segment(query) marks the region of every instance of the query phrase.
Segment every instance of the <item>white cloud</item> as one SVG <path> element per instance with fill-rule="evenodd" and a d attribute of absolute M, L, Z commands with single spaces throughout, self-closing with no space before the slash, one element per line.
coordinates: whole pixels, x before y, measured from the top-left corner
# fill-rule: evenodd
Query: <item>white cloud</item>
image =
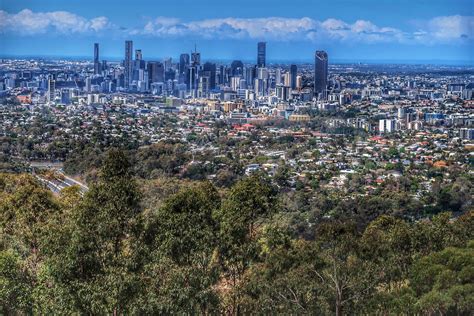
<path fill-rule="evenodd" d="M 434 39 L 447 40 L 454 40 L 462 38 L 473 39 L 474 37 L 474 16 L 466 16 L 455 15 L 451 16 L 446 16 L 438 17 L 431 19 L 428 23 L 428 31 Z"/>
<path fill-rule="evenodd" d="M 41 12 L 34 12 L 28 9 L 25 9 L 15 14 L 11 14 L 0 9 L 0 33 L 17 33 L 27 35 L 41 34 L 50 31 L 66 34 L 77 33 L 98 32 L 104 30 L 113 26 L 106 17 L 98 17 L 91 19 L 87 19 L 81 16 L 65 11 Z"/>
<path fill-rule="evenodd" d="M 363 20 L 358 20 L 352 24 L 347 23 L 343 21 L 335 19 L 327 19 L 321 23 L 321 32 L 328 37 L 348 41 L 382 42 L 387 41 L 402 41 L 404 34 L 401 30 L 390 27 L 380 27 L 369 21 Z"/>
<path fill-rule="evenodd" d="M 115 31 L 124 36 L 149 36 L 165 38 L 194 37 L 209 39 L 246 39 L 280 41 L 314 41 L 334 40 L 343 42 L 366 43 L 414 43 L 431 44 L 451 42 L 474 41 L 474 17 L 457 15 L 436 17 L 430 20 L 418 21 L 415 29 L 408 31 L 388 26 L 379 26 L 368 20 L 357 20 L 353 23 L 333 18 L 322 21 L 315 20 L 308 17 L 296 18 L 273 17 L 261 18 L 229 18 L 206 19 L 191 21 L 184 21 L 174 17 L 158 17 L 148 21 L 142 26 L 128 29 L 116 27 L 107 17 L 101 16 L 90 19 L 65 11 L 41 12 L 33 12 L 27 8 L 17 13 L 10 13 L 0 10 L 0 33 L 9 33 L 19 35 L 32 35 L 50 32 L 62 34 L 104 33 L 104 31 Z"/>
<path fill-rule="evenodd" d="M 305 40 L 317 41 L 326 38 L 348 41 L 382 42 L 384 41 L 403 40 L 403 32 L 395 28 L 387 27 L 379 27 L 369 21 L 359 20 L 352 24 L 336 19 L 329 19 L 322 22 L 307 17 L 299 18 L 284 18 L 278 17 L 243 19 L 237 18 L 207 19 L 187 22 L 183 22 L 178 19 L 160 17 L 148 22 L 143 29 L 134 30 L 133 34 L 138 34 L 162 37 L 196 36 L 205 38 L 238 39 L 244 38 L 282 41 Z"/>
<path fill-rule="evenodd" d="M 247 19 L 237 18 L 208 19 L 188 22 L 183 22 L 178 19 L 160 17 L 148 22 L 142 30 L 136 30 L 135 33 L 162 37 L 175 36 L 198 36 L 206 38 L 230 38 L 237 39 L 241 38 L 286 40 L 291 39 L 303 39 L 308 37 L 312 32 L 316 31 L 317 22 L 309 18 L 284 18 L 276 17 Z"/>

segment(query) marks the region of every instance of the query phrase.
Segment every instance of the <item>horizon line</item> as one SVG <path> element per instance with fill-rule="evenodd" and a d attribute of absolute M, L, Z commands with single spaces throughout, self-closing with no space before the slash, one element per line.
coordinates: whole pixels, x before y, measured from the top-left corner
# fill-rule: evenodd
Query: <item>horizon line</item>
<path fill-rule="evenodd" d="M 474 60 L 433 59 L 395 59 L 387 58 L 361 59 L 339 58 L 329 58 L 329 64 L 409 64 L 413 65 L 462 66 L 468 67 L 470 66 L 474 66 Z M 0 59 L 66 59 L 82 61 L 92 60 L 94 56 L 82 55 L 49 55 L 9 54 L 0 54 Z M 314 62 L 312 59 L 308 58 L 297 59 L 283 58 L 274 58 L 272 59 L 267 57 L 267 62 L 279 64 L 283 62 L 288 63 L 295 63 L 310 64 Z M 247 58 L 246 59 L 226 58 L 207 58 L 202 61 L 216 61 L 225 62 L 237 60 L 248 63 L 252 63 L 254 61 Z M 169 58 L 178 59 L 178 57 L 170 56 L 151 56 L 145 60 L 153 61 L 158 60 L 163 60 Z M 104 56 L 101 60 L 116 62 L 122 61 L 124 59 L 119 56 Z"/>

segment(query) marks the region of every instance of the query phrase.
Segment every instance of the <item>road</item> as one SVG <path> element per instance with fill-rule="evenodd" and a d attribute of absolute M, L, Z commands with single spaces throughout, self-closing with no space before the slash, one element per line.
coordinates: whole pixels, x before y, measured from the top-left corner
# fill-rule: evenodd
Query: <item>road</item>
<path fill-rule="evenodd" d="M 63 189 L 71 186 L 76 185 L 80 188 L 81 194 L 84 194 L 89 188 L 84 184 L 64 174 L 62 167 L 62 163 L 44 162 L 31 162 L 30 165 L 33 169 L 33 173 L 37 179 L 38 179 L 48 187 L 53 193 L 58 194 Z M 38 169 L 46 169 L 53 170 L 58 176 L 51 180 L 44 177 L 34 172 L 35 168 Z"/>
<path fill-rule="evenodd" d="M 63 189 L 74 185 L 78 186 L 81 192 L 81 194 L 84 194 L 88 189 L 88 187 L 74 179 L 71 178 L 63 174 L 60 175 L 65 178 L 61 179 L 59 177 L 52 180 L 49 180 L 45 178 L 38 175 L 35 175 L 38 179 L 48 187 L 53 193 L 58 194 Z"/>

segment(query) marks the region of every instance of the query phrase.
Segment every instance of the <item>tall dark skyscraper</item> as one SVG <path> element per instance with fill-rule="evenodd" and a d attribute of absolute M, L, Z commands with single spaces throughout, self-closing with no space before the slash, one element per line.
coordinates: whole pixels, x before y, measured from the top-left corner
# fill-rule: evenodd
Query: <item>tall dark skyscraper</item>
<path fill-rule="evenodd" d="M 266 42 L 259 42 L 257 46 L 257 67 L 261 67 L 262 68 L 266 66 Z"/>
<path fill-rule="evenodd" d="M 327 100 L 327 92 L 328 70 L 328 54 L 324 51 L 315 51 L 315 60 L 314 83 L 314 94 L 318 99 L 323 100 Z"/>
<path fill-rule="evenodd" d="M 133 62 L 132 58 L 133 54 L 133 42 L 129 40 L 128 40 L 126 41 L 125 42 L 125 49 L 124 70 L 124 86 L 127 90 L 128 89 L 132 79 L 133 69 Z"/>
<path fill-rule="evenodd" d="M 147 68 L 149 81 L 150 85 L 151 83 L 164 82 L 164 67 L 162 63 L 160 62 L 155 61 L 151 61 L 147 63 Z"/>
<path fill-rule="evenodd" d="M 55 98 L 55 94 L 56 88 L 55 81 L 52 76 L 48 79 L 48 83 L 47 100 L 49 102 L 54 102 Z"/>
<path fill-rule="evenodd" d="M 196 52 L 192 52 L 191 57 L 191 62 L 192 66 L 199 66 L 201 62 L 201 57 L 199 52 L 195 51 Z"/>
<path fill-rule="evenodd" d="M 184 53 L 180 55 L 179 68 L 179 74 L 181 75 L 186 73 L 186 70 L 189 65 L 190 61 L 190 57 L 189 54 L 185 53 Z"/>
<path fill-rule="evenodd" d="M 94 74 L 99 74 L 101 66 L 99 60 L 99 45 L 98 43 L 94 43 Z"/>
<path fill-rule="evenodd" d="M 296 84 L 297 70 L 297 66 L 294 64 L 293 63 L 290 67 L 290 80 L 291 86 L 290 84 L 291 89 L 296 89 Z"/>
<path fill-rule="evenodd" d="M 194 51 L 195 52 L 191 52 L 191 63 L 187 71 L 187 77 L 186 79 L 188 87 L 188 90 L 191 91 L 192 95 L 195 96 L 197 91 L 199 79 L 199 73 L 201 61 L 201 56 L 199 52 L 197 52 L 197 50 L 196 45 Z"/>
<path fill-rule="evenodd" d="M 216 88 L 216 72 L 217 74 L 216 68 L 216 64 L 208 62 L 206 62 L 203 66 L 203 75 L 209 77 L 209 89 L 213 90 L 214 89 Z"/>

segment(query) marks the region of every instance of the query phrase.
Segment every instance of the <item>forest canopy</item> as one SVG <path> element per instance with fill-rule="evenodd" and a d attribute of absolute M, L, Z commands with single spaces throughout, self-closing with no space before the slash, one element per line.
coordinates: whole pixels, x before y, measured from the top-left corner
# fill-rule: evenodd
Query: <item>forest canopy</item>
<path fill-rule="evenodd" d="M 321 197 L 310 201 L 302 195 L 291 197 L 291 203 L 273 183 L 259 173 L 241 179 L 228 188 L 217 188 L 208 181 L 188 181 L 183 183 L 157 182 L 144 186 L 136 176 L 130 160 L 121 150 L 109 150 L 102 160 L 95 180 L 89 184 L 89 190 L 84 194 L 74 185 L 54 195 L 29 174 L 1 174 L 0 182 L 0 313 L 5 314 L 232 314 L 450 314 L 469 315 L 474 309 L 474 243 L 473 239 L 474 219 L 472 211 L 465 209 L 460 217 L 452 214 L 453 200 L 442 195 L 455 193 L 441 191 L 436 205 L 445 211 L 419 221 L 405 212 L 415 212 L 419 205 L 397 194 L 346 201 L 341 196 Z M 173 170 L 172 162 L 162 161 L 159 166 Z"/>

